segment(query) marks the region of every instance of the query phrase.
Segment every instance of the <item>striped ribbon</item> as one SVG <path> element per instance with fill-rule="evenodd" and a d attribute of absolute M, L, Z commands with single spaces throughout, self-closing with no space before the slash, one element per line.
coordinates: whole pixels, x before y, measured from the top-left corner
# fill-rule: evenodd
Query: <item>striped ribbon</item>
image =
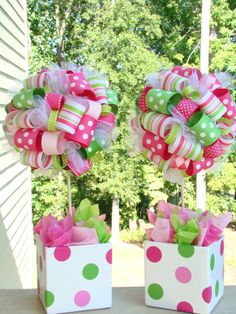
<path fill-rule="evenodd" d="M 58 115 L 56 123 L 56 128 L 63 131 L 67 133 L 74 134 L 79 123 L 85 111 L 85 107 L 79 104 L 78 102 L 70 100 L 67 99 L 61 110 Z"/>
<path fill-rule="evenodd" d="M 211 91 L 207 91 L 204 95 L 196 99 L 195 100 L 196 103 L 199 104 L 200 108 L 200 110 L 207 114 L 212 121 L 213 122 L 217 121 L 218 120 L 224 115 L 227 110 L 227 109 L 221 102 Z"/>
<path fill-rule="evenodd" d="M 108 101 L 106 87 L 106 83 L 105 79 L 100 78 L 102 77 L 96 76 L 90 76 L 92 77 L 88 77 L 87 80 L 92 88 L 96 96 L 96 99 L 99 103 L 104 104 L 108 104 Z"/>
<path fill-rule="evenodd" d="M 51 167 L 52 165 L 52 156 L 45 155 L 43 152 L 32 151 L 28 150 L 22 150 L 20 153 L 20 159 L 21 163 L 27 166 L 29 166 L 33 168 L 47 169 Z"/>
<path fill-rule="evenodd" d="M 30 119 L 29 114 L 29 110 L 25 110 L 27 111 L 20 111 L 16 113 L 13 119 L 13 125 L 17 126 L 19 128 L 32 128 L 34 127 L 31 122 Z"/>
<path fill-rule="evenodd" d="M 184 89 L 185 85 L 188 81 L 187 79 L 174 73 L 170 71 L 166 71 L 166 72 L 161 74 L 160 79 L 161 89 L 162 89 L 170 91 L 174 91 L 182 93 Z"/>
<path fill-rule="evenodd" d="M 142 153 L 145 158 L 151 161 L 156 164 L 159 169 L 163 171 L 166 171 L 168 169 L 170 162 L 170 160 L 165 160 L 160 156 L 148 150 L 146 150 Z"/>

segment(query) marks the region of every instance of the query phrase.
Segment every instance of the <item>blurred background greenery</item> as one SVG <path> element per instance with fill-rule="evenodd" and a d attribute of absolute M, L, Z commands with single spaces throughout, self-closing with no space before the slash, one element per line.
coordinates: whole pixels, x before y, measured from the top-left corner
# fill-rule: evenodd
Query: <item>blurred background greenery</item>
<path fill-rule="evenodd" d="M 156 167 L 139 156 L 130 156 L 127 140 L 129 129 L 128 119 L 134 107 L 134 102 L 144 85 L 146 74 L 176 65 L 199 66 L 200 44 L 201 1 L 183 0 L 86 0 L 82 1 L 74 0 L 28 0 L 28 15 L 30 35 L 30 71 L 34 73 L 43 67 L 49 66 L 51 61 L 57 63 L 63 60 L 92 66 L 107 74 L 112 88 L 118 91 L 120 99 L 117 126 L 119 134 L 117 140 L 110 149 L 103 153 L 101 161 L 94 164 L 90 172 L 78 178 L 72 177 L 72 203 L 76 207 L 82 198 L 87 197 L 94 202 L 99 203 L 101 212 L 106 213 L 111 220 L 112 202 L 119 204 L 121 228 L 127 228 L 130 219 L 146 219 L 146 209 L 157 204 L 158 200 L 163 199 L 178 204 L 180 192 L 178 185 L 164 181 L 161 174 Z M 234 75 L 236 71 L 236 2 L 232 0 L 213 0 L 211 10 L 210 57 L 210 72 L 218 69 Z M 58 216 L 62 216 L 67 207 L 67 189 L 66 174 L 62 173 L 54 178 L 40 177 L 33 174 L 32 192 L 33 196 L 33 222 L 36 223 L 42 215 L 51 212 Z M 235 167 L 236 153 L 232 152 L 222 171 L 207 174 L 207 209 L 217 213 L 228 211 L 236 214 L 236 172 Z M 185 182 L 186 205 L 192 208 L 196 208 L 196 180 L 194 176 Z"/>

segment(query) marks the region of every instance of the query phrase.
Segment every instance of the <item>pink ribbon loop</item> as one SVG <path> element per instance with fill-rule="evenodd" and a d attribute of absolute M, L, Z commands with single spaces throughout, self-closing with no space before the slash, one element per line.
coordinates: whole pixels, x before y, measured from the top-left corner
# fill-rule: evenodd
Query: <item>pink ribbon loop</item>
<path fill-rule="evenodd" d="M 228 89 L 224 88 L 218 88 L 213 91 L 213 92 L 216 97 L 224 104 L 227 109 L 226 113 L 224 115 L 225 118 L 231 119 L 235 117 L 236 115 L 236 109 L 233 104 L 233 101 L 229 92 Z"/>
<path fill-rule="evenodd" d="M 97 120 L 90 116 L 86 114 L 84 114 L 74 134 L 66 134 L 66 136 L 65 136 L 67 140 L 72 141 L 79 143 L 82 147 L 88 147 L 94 134 L 94 130 L 95 130 L 97 124 Z"/>
<path fill-rule="evenodd" d="M 74 144 L 73 144 L 69 146 L 67 150 L 68 150 L 68 160 L 69 160 L 67 165 L 68 167 L 72 172 L 74 174 L 77 176 L 79 176 L 86 172 L 91 168 L 92 164 L 93 163 L 89 160 L 84 160 L 80 154 L 78 150 Z"/>
<path fill-rule="evenodd" d="M 47 155 L 59 155 L 64 153 L 67 141 L 66 140 L 64 137 L 64 133 L 59 131 L 55 132 L 44 131 L 42 135 L 42 148 L 43 152 Z"/>
<path fill-rule="evenodd" d="M 98 122 L 102 122 L 106 124 L 112 128 L 113 129 L 115 125 L 115 117 L 114 113 L 110 113 L 109 115 L 103 116 L 101 115 L 98 120 Z"/>
<path fill-rule="evenodd" d="M 188 169 L 187 168 L 186 173 L 188 176 L 192 176 L 198 173 L 203 170 L 205 170 L 211 167 L 214 163 L 214 159 L 212 158 L 203 158 L 203 160 L 199 161 L 192 161 L 191 159 Z"/>
<path fill-rule="evenodd" d="M 146 132 L 143 138 L 143 146 L 148 149 L 153 153 L 160 156 L 161 157 L 165 160 L 166 160 L 170 159 L 171 155 L 168 151 L 168 146 L 164 141 L 164 139 L 160 137 L 149 132 Z"/>
<path fill-rule="evenodd" d="M 22 148 L 29 150 L 36 151 L 42 151 L 41 141 L 42 137 L 43 131 L 39 129 L 20 129 L 15 133 L 14 138 L 14 142 L 17 147 Z"/>
<path fill-rule="evenodd" d="M 82 72 L 75 72 L 77 73 L 72 73 L 68 75 L 69 81 L 69 93 L 74 96 L 85 96 L 92 100 L 96 100 L 96 96 L 91 87 L 89 83 Z"/>
<path fill-rule="evenodd" d="M 176 66 L 175 66 L 171 69 L 171 73 L 172 72 L 183 77 L 187 78 L 193 74 L 194 73 L 196 73 L 198 78 L 200 79 L 202 76 L 202 75 L 199 69 L 190 67 Z"/>
<path fill-rule="evenodd" d="M 185 98 L 181 100 L 174 109 L 186 120 L 184 121 L 188 121 L 193 114 L 197 111 L 199 110 L 199 108 L 198 104 L 189 99 Z"/>
<path fill-rule="evenodd" d="M 186 170 L 189 167 L 190 159 L 186 159 L 182 157 L 177 156 L 173 156 L 173 157 L 170 164 L 170 168 L 182 170 Z"/>
<path fill-rule="evenodd" d="M 49 105 L 52 110 L 61 110 L 62 106 L 63 106 L 65 101 L 65 97 L 63 95 L 55 93 L 48 93 L 47 95 L 46 93 L 45 100 Z"/>
<path fill-rule="evenodd" d="M 222 152 L 222 148 L 219 138 L 216 142 L 211 145 L 207 147 L 204 147 L 204 154 L 203 156 L 207 158 L 216 158 L 222 155 L 223 151 Z"/>
<path fill-rule="evenodd" d="M 143 112 L 147 112 L 149 110 L 146 103 L 146 96 L 149 90 L 153 89 L 152 88 L 151 86 L 146 86 L 142 92 L 138 100 L 138 106 Z"/>

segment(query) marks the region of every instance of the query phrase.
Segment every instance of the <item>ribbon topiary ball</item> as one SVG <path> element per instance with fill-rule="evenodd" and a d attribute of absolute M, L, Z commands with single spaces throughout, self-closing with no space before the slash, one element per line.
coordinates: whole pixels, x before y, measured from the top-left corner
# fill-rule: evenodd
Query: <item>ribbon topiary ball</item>
<path fill-rule="evenodd" d="M 147 78 L 147 83 L 136 102 L 136 114 L 131 121 L 131 125 L 136 138 L 135 142 L 136 150 L 141 151 L 144 157 L 154 162 L 157 167 L 165 173 L 166 179 L 170 176 L 180 178 L 192 176 L 203 170 L 210 168 L 215 164 L 220 164 L 225 158 L 230 151 L 235 140 L 236 122 L 236 111 L 233 91 L 231 83 L 232 79 L 227 73 L 203 74 L 198 69 L 175 66 L 170 70 L 164 70 L 159 73 L 149 74 Z"/>
<path fill-rule="evenodd" d="M 52 69 L 43 69 L 37 74 L 30 77 L 23 81 L 22 89 L 16 93 L 11 102 L 6 107 L 7 115 L 3 126 L 5 134 L 10 145 L 16 148 L 19 153 L 21 163 L 36 169 L 47 169 L 51 168 L 59 170 L 64 169 L 70 170 L 74 175 L 79 176 L 89 170 L 92 164 L 92 160 L 97 152 L 104 150 L 111 144 L 112 136 L 112 132 L 115 126 L 115 114 L 117 113 L 118 103 L 117 93 L 109 88 L 109 83 L 105 76 L 98 72 L 83 66 L 79 67 L 70 63 L 67 69 L 56 67 Z"/>

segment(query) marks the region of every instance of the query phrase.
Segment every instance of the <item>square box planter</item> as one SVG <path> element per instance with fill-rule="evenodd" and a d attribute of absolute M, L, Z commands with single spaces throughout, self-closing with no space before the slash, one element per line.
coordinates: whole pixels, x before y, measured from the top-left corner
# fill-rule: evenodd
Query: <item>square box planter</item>
<path fill-rule="evenodd" d="M 211 312 L 223 295 L 224 289 L 224 239 L 222 238 L 208 247 L 201 247 L 189 245 L 182 245 L 147 241 L 145 241 L 145 301 L 146 305 L 161 308 L 193 313 L 199 313 L 206 314 Z"/>
<path fill-rule="evenodd" d="M 59 247 L 45 247 L 37 236 L 36 240 L 37 248 L 37 262 L 38 284 L 38 294 L 46 313 L 51 314 L 106 308 L 112 307 L 112 249 L 111 243 L 98 244 L 78 246 L 74 245 Z"/>

